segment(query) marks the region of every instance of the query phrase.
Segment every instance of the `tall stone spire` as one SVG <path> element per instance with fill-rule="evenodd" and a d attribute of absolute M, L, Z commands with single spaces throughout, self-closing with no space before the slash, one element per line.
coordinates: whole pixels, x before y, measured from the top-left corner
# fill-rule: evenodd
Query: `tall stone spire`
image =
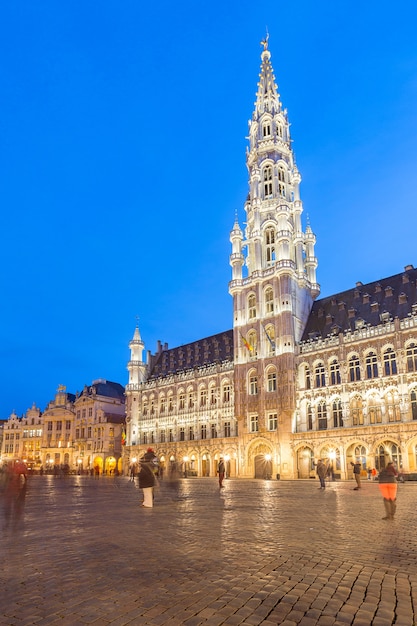
<path fill-rule="evenodd" d="M 285 352 L 294 350 L 296 342 L 300 339 L 313 302 L 320 290 L 316 280 L 317 260 L 314 253 L 315 237 L 310 227 L 303 233 L 302 220 L 303 207 L 300 197 L 301 177 L 297 167 L 291 141 L 287 110 L 283 108 L 273 70 L 268 36 L 262 41 L 261 64 L 254 108 L 249 125 L 249 144 L 246 155 L 249 178 L 249 191 L 245 205 L 246 225 L 243 238 L 236 220 L 231 233 L 232 252 L 230 260 L 233 270 L 229 290 L 234 299 L 234 320 L 237 336 L 253 334 L 259 344 L 263 333 L 262 324 L 275 318 L 276 345 Z M 268 291 L 268 303 L 263 302 Z"/>

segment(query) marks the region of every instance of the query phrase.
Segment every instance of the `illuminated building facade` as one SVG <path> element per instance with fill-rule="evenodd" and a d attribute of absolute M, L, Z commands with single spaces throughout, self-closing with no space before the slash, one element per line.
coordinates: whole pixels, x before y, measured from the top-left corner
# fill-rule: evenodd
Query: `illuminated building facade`
<path fill-rule="evenodd" d="M 4 424 L 1 456 L 2 462 L 18 458 L 25 461 L 30 469 L 36 471 L 55 472 L 63 470 L 82 473 L 96 470 L 100 473 L 112 474 L 121 471 L 122 439 L 123 426 L 125 419 L 125 406 L 124 389 L 122 385 L 101 379 L 97 379 L 89 386 L 85 386 L 82 393 L 75 395 L 67 392 L 65 386 L 60 385 L 54 397 L 43 413 L 34 404 L 22 418 L 13 413 Z"/>
<path fill-rule="evenodd" d="M 124 458 L 125 469 L 151 445 L 168 469 L 171 463 L 191 476 L 214 476 L 219 458 L 225 457 L 228 476 L 251 477 L 309 478 L 313 475 L 318 457 L 330 462 L 337 477 L 350 478 L 352 460 L 360 460 L 364 471 L 370 467 L 382 468 L 390 458 L 406 471 L 417 471 L 417 270 L 407 265 L 403 272 L 320 300 L 316 275 L 315 236 L 309 224 L 303 229 L 302 222 L 303 207 L 299 190 L 301 179 L 293 154 L 287 111 L 282 107 L 271 64 L 271 55 L 265 39 L 261 56 L 261 67 L 255 106 L 249 125 L 249 143 L 246 160 L 249 176 L 249 190 L 245 206 L 246 222 L 242 231 L 237 218 L 230 234 L 232 277 L 228 288 L 233 300 L 233 329 L 174 349 L 159 343 L 156 353 L 143 358 L 144 345 L 137 327 L 130 345 L 129 381 L 126 387 L 126 422 L 127 442 Z"/>

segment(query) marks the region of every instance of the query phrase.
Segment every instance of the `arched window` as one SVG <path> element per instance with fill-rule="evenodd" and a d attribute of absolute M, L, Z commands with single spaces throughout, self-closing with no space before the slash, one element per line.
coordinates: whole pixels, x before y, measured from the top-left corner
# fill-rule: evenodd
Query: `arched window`
<path fill-rule="evenodd" d="M 327 410 L 326 403 L 323 401 L 317 405 L 317 414 L 318 426 L 318 430 L 326 430 L 327 428 Z"/>
<path fill-rule="evenodd" d="M 273 313 L 274 309 L 274 305 L 273 292 L 272 288 L 267 288 L 265 292 L 265 310 L 267 314 L 269 314 Z"/>
<path fill-rule="evenodd" d="M 278 137 L 282 138 L 283 136 L 283 132 L 282 125 L 279 123 L 278 122 L 276 130 Z"/>
<path fill-rule="evenodd" d="M 267 266 L 271 266 L 276 260 L 275 241 L 275 232 L 273 228 L 267 228 L 265 232 L 265 252 L 266 258 L 265 256 Z"/>
<path fill-rule="evenodd" d="M 401 451 L 399 447 L 394 443 L 387 441 L 382 444 L 376 449 L 375 456 L 375 468 L 379 471 L 385 468 L 390 461 L 394 462 L 399 470 L 402 466 L 402 460 Z"/>
<path fill-rule="evenodd" d="M 348 369 L 349 367 L 349 378 L 350 382 L 355 382 L 360 381 L 361 377 L 360 372 L 360 363 L 358 355 L 354 355 L 349 358 Z"/>
<path fill-rule="evenodd" d="M 256 374 L 251 374 L 249 377 L 249 395 L 257 395 L 258 391 L 258 379 Z"/>
<path fill-rule="evenodd" d="M 269 370 L 267 374 L 267 392 L 275 392 L 277 389 L 277 374 L 275 370 Z"/>
<path fill-rule="evenodd" d="M 269 137 L 271 134 L 271 126 L 269 121 L 264 123 L 262 129 L 264 139 L 265 137 Z"/>
<path fill-rule="evenodd" d="M 321 362 L 316 365 L 315 370 L 315 384 L 316 388 L 324 387 L 325 385 L 325 371 L 324 364 Z"/>
<path fill-rule="evenodd" d="M 413 420 L 417 420 L 417 394 L 415 389 L 413 389 L 410 394 L 411 409 L 412 417 Z"/>
<path fill-rule="evenodd" d="M 272 171 L 272 165 L 268 165 L 264 168 L 263 174 L 264 194 L 264 199 L 271 198 L 273 194 Z"/>
<path fill-rule="evenodd" d="M 406 355 L 407 361 L 407 371 L 409 372 L 413 372 L 417 371 L 417 345 L 414 343 L 410 343 L 407 347 Z"/>
<path fill-rule="evenodd" d="M 363 406 L 362 399 L 360 396 L 356 396 L 351 400 L 350 407 L 350 412 L 353 426 L 363 425 L 364 421 L 363 414 Z"/>
<path fill-rule="evenodd" d="M 386 414 L 388 417 L 388 422 L 396 422 L 401 421 L 401 414 L 399 400 L 399 396 L 397 391 L 388 391 L 385 395 L 385 402 Z"/>
<path fill-rule="evenodd" d="M 332 407 L 333 426 L 334 428 L 343 427 L 343 417 L 341 400 L 339 399 L 338 399 L 333 402 Z"/>
<path fill-rule="evenodd" d="M 389 348 L 383 353 L 384 372 L 386 376 L 395 375 L 397 374 L 397 370 L 396 357 L 395 352 L 391 349 L 393 348 Z"/>
<path fill-rule="evenodd" d="M 369 422 L 371 424 L 382 423 L 381 406 L 380 399 L 375 395 L 373 394 L 368 397 L 368 406 L 367 410 Z"/>
<path fill-rule="evenodd" d="M 367 356 L 366 357 L 366 369 L 367 379 L 371 379 L 379 377 L 378 376 L 377 355 L 373 352 L 369 352 Z"/>
<path fill-rule="evenodd" d="M 340 371 L 340 367 L 338 362 L 335 358 L 330 364 L 330 379 L 331 385 L 340 384 L 341 382 Z"/>
<path fill-rule="evenodd" d="M 356 461 L 361 463 L 362 469 L 366 469 L 366 450 L 364 446 L 360 445 L 355 447 L 354 452 L 354 457 Z"/>
<path fill-rule="evenodd" d="M 251 294 L 248 298 L 248 315 L 249 319 L 252 319 L 256 317 L 256 300 L 255 295 Z"/>

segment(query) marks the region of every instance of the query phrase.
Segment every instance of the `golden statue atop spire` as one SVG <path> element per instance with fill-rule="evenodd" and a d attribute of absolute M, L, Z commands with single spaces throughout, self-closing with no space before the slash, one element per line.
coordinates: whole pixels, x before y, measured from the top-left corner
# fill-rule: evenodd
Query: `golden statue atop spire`
<path fill-rule="evenodd" d="M 263 45 L 265 51 L 266 50 L 268 49 L 268 44 L 269 36 L 268 29 L 266 32 L 266 36 L 260 43 L 260 45 Z"/>

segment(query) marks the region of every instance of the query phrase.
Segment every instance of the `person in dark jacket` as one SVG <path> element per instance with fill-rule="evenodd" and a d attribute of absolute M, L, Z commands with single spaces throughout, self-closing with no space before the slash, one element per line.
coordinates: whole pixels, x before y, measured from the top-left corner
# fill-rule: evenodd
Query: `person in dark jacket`
<path fill-rule="evenodd" d="M 351 464 L 353 467 L 353 472 L 356 482 L 356 486 L 353 490 L 357 490 L 361 489 L 361 463 L 357 461 L 355 463 L 351 462 Z"/>
<path fill-rule="evenodd" d="M 397 481 L 397 472 L 393 462 L 389 462 L 386 467 L 380 471 L 378 481 L 379 479 L 379 488 L 383 497 L 385 512 L 384 520 L 393 519 L 396 511 Z"/>
<path fill-rule="evenodd" d="M 155 483 L 156 485 L 155 470 L 157 469 L 156 456 L 150 447 L 139 462 L 139 471 L 138 476 L 139 486 L 143 491 L 143 501 L 142 506 L 148 508 L 153 508 L 153 494 Z"/>
<path fill-rule="evenodd" d="M 225 466 L 224 461 L 222 457 L 220 457 L 217 470 L 219 482 L 219 487 L 221 488 L 225 487 L 223 486 L 223 482 L 225 475 Z"/>

